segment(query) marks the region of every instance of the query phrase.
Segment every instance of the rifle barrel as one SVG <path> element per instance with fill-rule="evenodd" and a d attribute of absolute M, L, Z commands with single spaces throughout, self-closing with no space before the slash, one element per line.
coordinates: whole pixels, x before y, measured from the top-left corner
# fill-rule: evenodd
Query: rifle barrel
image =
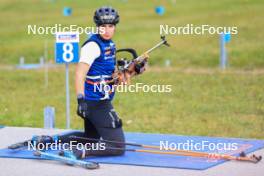
<path fill-rule="evenodd" d="M 151 52 L 155 49 L 159 47 L 160 46 L 166 42 L 164 41 L 162 41 L 160 42 L 153 47 L 146 51 L 145 53 L 147 54 Z"/>
<path fill-rule="evenodd" d="M 166 42 L 165 38 L 162 38 L 162 41 L 157 44 L 156 45 L 145 52 L 143 52 L 145 53 L 139 56 L 135 59 L 136 61 L 140 60 L 140 59 L 144 54 L 148 54 L 157 48 L 164 44 L 166 44 Z"/>

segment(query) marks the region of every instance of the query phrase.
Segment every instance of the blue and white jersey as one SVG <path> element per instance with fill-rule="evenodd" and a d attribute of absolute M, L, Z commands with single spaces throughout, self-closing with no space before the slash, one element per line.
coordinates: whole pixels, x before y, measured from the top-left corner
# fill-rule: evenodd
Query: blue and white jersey
<path fill-rule="evenodd" d="M 94 59 L 90 66 L 90 68 L 87 74 L 85 84 L 85 99 L 88 100 L 102 100 L 107 99 L 112 100 L 114 96 L 114 90 L 112 86 L 111 85 L 103 86 L 103 82 L 106 82 L 112 79 L 112 75 L 115 69 L 116 60 L 115 55 L 116 50 L 115 45 L 112 40 L 105 40 L 101 38 L 99 34 L 93 34 L 83 45 L 83 47 L 88 44 L 94 42 L 98 45 L 100 49 L 100 53 L 98 57 Z M 89 53 L 86 54 L 89 55 Z M 84 57 L 86 56 L 81 56 Z"/>

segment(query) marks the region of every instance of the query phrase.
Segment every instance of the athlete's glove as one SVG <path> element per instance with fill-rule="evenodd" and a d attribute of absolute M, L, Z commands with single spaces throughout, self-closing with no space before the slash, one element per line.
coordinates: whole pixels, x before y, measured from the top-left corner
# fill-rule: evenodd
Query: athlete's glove
<path fill-rule="evenodd" d="M 146 70 L 147 60 L 149 57 L 149 55 L 148 54 L 144 54 L 140 57 L 142 57 L 140 62 L 135 63 L 134 70 L 135 73 L 137 74 L 141 74 Z"/>
<path fill-rule="evenodd" d="M 142 74 L 146 69 L 147 60 L 145 60 L 140 63 L 135 64 L 135 72 L 138 74 Z"/>
<path fill-rule="evenodd" d="M 77 100 L 78 103 L 77 112 L 78 115 L 83 118 L 87 118 L 88 114 L 88 107 L 83 95 L 78 95 Z"/>

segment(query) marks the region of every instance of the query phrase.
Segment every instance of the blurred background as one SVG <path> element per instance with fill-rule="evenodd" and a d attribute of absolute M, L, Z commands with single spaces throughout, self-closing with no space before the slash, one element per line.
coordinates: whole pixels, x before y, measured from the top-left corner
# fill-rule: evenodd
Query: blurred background
<path fill-rule="evenodd" d="M 160 41 L 160 25 L 183 26 L 190 24 L 197 26 L 205 24 L 216 26 L 238 26 L 238 35 L 231 35 L 231 39 L 226 45 L 228 56 L 228 64 L 226 69 L 219 68 L 220 48 L 219 35 L 167 35 L 167 39 L 171 45 L 170 49 L 163 47 L 150 54 L 148 71 L 134 79 L 134 83 L 139 82 L 149 85 L 155 84 L 166 85 L 172 85 L 172 93 L 118 93 L 115 98 L 114 104 L 119 116 L 123 119 L 125 131 L 133 131 L 190 135 L 222 136 L 252 138 L 264 138 L 264 36 L 263 29 L 264 23 L 263 0 L 161 0 L 102 0 L 98 1 L 70 0 L 0 0 L 0 125 L 15 126 L 43 127 L 43 111 L 46 106 L 51 106 L 55 108 L 56 114 L 55 122 L 56 128 L 65 128 L 66 124 L 65 109 L 65 66 L 54 64 L 54 50 L 55 38 L 53 34 L 39 35 L 27 34 L 28 25 L 49 26 L 59 24 L 63 26 L 76 25 L 84 27 L 93 25 L 93 15 L 96 8 L 105 5 L 111 5 L 119 11 L 120 19 L 114 40 L 118 48 L 135 48 L 140 54 Z M 75 64 L 70 64 L 71 119 L 71 129 L 83 129 L 82 119 L 76 115 L 76 99 L 74 87 L 74 80 Z M 71 8 L 71 16 L 65 16 L 65 7 Z M 88 38 L 83 33 L 80 37 L 80 45 Z M 17 65 L 30 64 L 28 69 L 21 69 Z M 40 65 L 46 61 L 49 65 L 48 69 Z"/>

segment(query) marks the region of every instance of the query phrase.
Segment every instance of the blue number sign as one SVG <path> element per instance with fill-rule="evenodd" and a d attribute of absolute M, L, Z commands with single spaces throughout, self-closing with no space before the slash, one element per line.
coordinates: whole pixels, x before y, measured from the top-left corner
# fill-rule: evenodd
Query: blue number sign
<path fill-rule="evenodd" d="M 56 44 L 55 55 L 55 59 L 56 63 L 77 63 L 79 59 L 79 44 L 78 46 L 79 40 L 79 33 L 67 32 L 56 33 Z"/>

